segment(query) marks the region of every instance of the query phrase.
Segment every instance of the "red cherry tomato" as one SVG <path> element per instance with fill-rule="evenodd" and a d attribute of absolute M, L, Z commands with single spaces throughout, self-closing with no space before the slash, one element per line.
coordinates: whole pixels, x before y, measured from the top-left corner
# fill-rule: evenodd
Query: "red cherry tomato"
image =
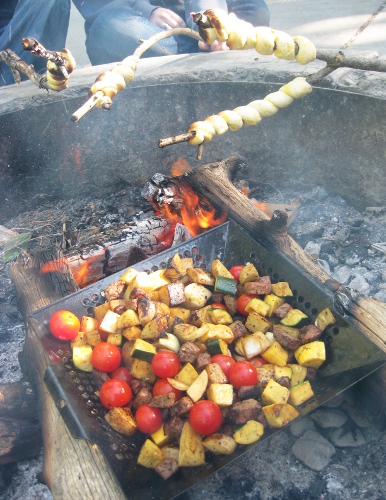
<path fill-rule="evenodd" d="M 189 415 L 190 424 L 197 433 L 204 435 L 209 435 L 218 431 L 222 424 L 222 414 L 220 409 L 216 403 L 208 400 L 199 400 L 191 409 Z"/>
<path fill-rule="evenodd" d="M 232 357 L 227 355 L 222 354 L 218 354 L 211 357 L 211 363 L 217 363 L 221 368 L 227 378 L 228 378 L 230 369 L 236 362 Z"/>
<path fill-rule="evenodd" d="M 255 366 L 250 363 L 246 361 L 239 361 L 234 364 L 231 368 L 229 372 L 229 382 L 237 389 L 243 386 L 255 385 L 258 380 L 258 374 Z"/>
<path fill-rule="evenodd" d="M 155 375 L 161 378 L 171 378 L 175 376 L 180 370 L 180 361 L 178 357 L 174 352 L 166 350 L 159 350 L 153 357 L 151 363 L 152 368 Z"/>
<path fill-rule="evenodd" d="M 248 360 L 248 361 L 256 367 L 260 367 L 268 363 L 265 359 L 259 356 L 256 356 L 252 358 Z"/>
<path fill-rule="evenodd" d="M 118 368 L 121 362 L 121 353 L 120 349 L 116 346 L 110 343 L 103 342 L 94 347 L 92 353 L 91 362 L 94 368 L 104 372 L 112 372 Z"/>
<path fill-rule="evenodd" d="M 253 298 L 259 297 L 257 296 L 259 295 L 249 294 L 243 294 L 239 297 L 238 297 L 236 305 L 239 312 L 241 314 L 245 316 L 248 316 L 248 314 L 245 310 L 245 308 L 249 301 Z"/>
<path fill-rule="evenodd" d="M 147 434 L 151 434 L 157 431 L 161 427 L 162 423 L 162 414 L 159 408 L 151 407 L 147 403 L 138 408 L 135 414 L 135 418 L 138 428 L 142 433 Z"/>
<path fill-rule="evenodd" d="M 216 309 L 220 309 L 227 310 L 227 308 L 224 304 L 220 303 L 216 303 L 218 302 L 210 304 L 210 308 Z"/>
<path fill-rule="evenodd" d="M 232 275 L 234 279 L 238 282 L 239 282 L 239 278 L 241 270 L 246 266 L 244 265 L 235 265 L 229 269 L 229 271 Z"/>
<path fill-rule="evenodd" d="M 176 401 L 178 401 L 182 396 L 182 391 L 179 390 L 175 388 L 169 383 L 167 379 L 159 379 L 154 384 L 152 392 L 153 392 L 153 396 L 156 396 L 166 394 L 172 392 L 174 393 L 176 397 Z"/>
<path fill-rule="evenodd" d="M 53 336 L 61 340 L 71 340 L 75 338 L 79 332 L 80 328 L 80 320 L 72 312 L 65 310 L 57 310 L 51 317 L 49 323 L 49 328 Z"/>
<path fill-rule="evenodd" d="M 110 374 L 110 378 L 115 378 L 123 380 L 128 384 L 134 379 L 133 375 L 131 375 L 130 370 L 126 367 L 119 367 Z"/>
<path fill-rule="evenodd" d="M 100 399 L 102 404 L 105 408 L 110 409 L 114 407 L 121 407 L 127 405 L 131 401 L 132 395 L 132 391 L 130 387 L 124 380 L 118 379 L 110 379 L 104 382 L 100 388 Z"/>

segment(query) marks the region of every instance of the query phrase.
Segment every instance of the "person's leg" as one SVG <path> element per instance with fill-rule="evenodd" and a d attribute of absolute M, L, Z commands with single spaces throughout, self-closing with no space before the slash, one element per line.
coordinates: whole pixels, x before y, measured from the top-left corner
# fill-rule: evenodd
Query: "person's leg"
<path fill-rule="evenodd" d="M 140 44 L 140 39 L 146 39 L 162 31 L 159 27 L 149 21 L 137 12 L 126 5 L 121 0 L 117 0 L 112 2 L 102 9 L 96 20 L 92 24 L 88 34 L 87 45 L 87 50 L 91 63 L 95 65 L 121 61 L 126 57 L 132 54 Z M 155 45 L 144 53 L 143 57 L 152 57 L 166 55 L 177 54 L 178 50 L 174 36 L 160 41 Z"/>
<path fill-rule="evenodd" d="M 37 39 L 46 49 L 58 51 L 65 47 L 68 28 L 71 4 L 71 0 L 19 0 L 15 10 L 14 15 L 9 23 L 0 35 L 0 50 L 10 49 L 28 64 L 33 64 L 37 71 L 45 69 L 47 61 L 41 58 L 38 58 L 23 49 L 21 41 L 25 37 Z M 0 64 L 0 86 L 15 83 L 11 72 L 5 64 Z"/>
<path fill-rule="evenodd" d="M 228 4 L 229 13 L 233 12 L 237 17 L 252 24 L 254 26 L 269 26 L 270 19 L 270 15 L 268 7 L 264 0 L 231 0 L 227 2 Z"/>

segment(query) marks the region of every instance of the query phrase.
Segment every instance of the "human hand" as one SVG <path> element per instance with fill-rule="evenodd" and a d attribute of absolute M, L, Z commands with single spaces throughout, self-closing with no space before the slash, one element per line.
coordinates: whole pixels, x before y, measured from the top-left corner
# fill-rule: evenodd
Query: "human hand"
<path fill-rule="evenodd" d="M 216 40 L 211 44 L 207 44 L 201 41 L 198 42 L 198 45 L 201 51 L 225 51 L 229 50 L 229 48 L 226 44 L 226 42 L 220 42 Z"/>
<path fill-rule="evenodd" d="M 183 19 L 171 10 L 159 7 L 153 10 L 150 16 L 149 21 L 163 29 L 183 28 L 187 27 Z"/>

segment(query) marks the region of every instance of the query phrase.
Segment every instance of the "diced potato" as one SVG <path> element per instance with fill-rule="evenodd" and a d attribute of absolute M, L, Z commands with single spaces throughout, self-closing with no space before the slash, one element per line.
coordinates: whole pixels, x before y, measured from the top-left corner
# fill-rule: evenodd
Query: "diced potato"
<path fill-rule="evenodd" d="M 275 340 L 271 346 L 261 354 L 263 358 L 270 363 L 280 366 L 286 366 L 288 359 L 288 352 L 276 341 Z"/>
<path fill-rule="evenodd" d="M 253 311 L 258 313 L 262 315 L 263 316 L 268 316 L 268 314 L 270 310 L 270 305 L 268 304 L 264 301 L 258 298 L 252 298 L 245 307 L 245 310 L 248 314 Z"/>
<path fill-rule="evenodd" d="M 137 462 L 138 464 L 148 468 L 154 469 L 158 465 L 164 460 L 164 456 L 161 450 L 154 442 L 149 439 L 147 439 L 143 445 L 140 451 Z"/>
<path fill-rule="evenodd" d="M 137 311 L 139 320 L 142 327 L 152 320 L 153 320 L 156 314 L 156 302 L 148 297 L 140 297 L 137 302 Z"/>
<path fill-rule="evenodd" d="M 176 336 L 181 342 L 192 341 L 199 339 L 202 335 L 202 330 L 193 325 L 182 323 L 179 324 L 175 325 L 173 329 L 173 332 Z"/>
<path fill-rule="evenodd" d="M 335 323 L 335 319 L 330 309 L 329 308 L 325 308 L 318 314 L 315 321 L 315 325 L 323 332 L 327 326 L 328 326 Z"/>
<path fill-rule="evenodd" d="M 186 269 L 183 264 L 180 256 L 177 252 L 171 260 L 169 266 L 165 269 L 164 276 L 174 281 L 180 278 L 186 274 Z"/>
<path fill-rule="evenodd" d="M 279 403 L 277 404 L 273 404 L 262 407 L 263 412 L 270 426 L 276 428 L 281 428 L 283 427 L 295 419 L 300 415 L 298 411 L 291 405 L 287 403 Z"/>
<path fill-rule="evenodd" d="M 276 309 L 285 303 L 285 299 L 281 297 L 279 297 L 273 294 L 266 294 L 264 298 L 264 302 L 266 302 L 269 306 L 269 310 L 266 316 L 271 318 L 273 314 Z"/>
<path fill-rule="evenodd" d="M 233 435 L 236 443 L 245 445 L 250 444 L 259 440 L 264 433 L 264 426 L 259 422 L 254 420 L 250 420 L 236 431 Z"/>
<path fill-rule="evenodd" d="M 152 284 L 152 289 L 147 291 L 152 291 L 157 290 L 171 282 L 169 278 L 165 276 L 165 271 L 164 269 L 160 269 L 149 274 L 149 278 Z"/>
<path fill-rule="evenodd" d="M 94 331 L 98 329 L 98 323 L 97 319 L 87 316 L 82 316 L 80 324 L 80 332 L 87 332 Z"/>
<path fill-rule="evenodd" d="M 275 365 L 269 363 L 262 366 L 256 368 L 258 373 L 258 383 L 257 385 L 261 387 L 265 387 L 269 381 L 269 380 L 274 378 L 275 374 Z"/>
<path fill-rule="evenodd" d="M 119 347 L 122 343 L 123 337 L 121 333 L 117 332 L 118 333 L 110 333 L 107 338 L 107 342 Z"/>
<path fill-rule="evenodd" d="M 170 307 L 169 312 L 170 317 L 173 318 L 177 317 L 183 320 L 184 323 L 188 323 L 191 312 L 189 309 L 180 307 Z"/>
<path fill-rule="evenodd" d="M 215 433 L 205 438 L 203 442 L 204 447 L 208 450 L 214 454 L 219 455 L 223 454 L 228 455 L 232 454 L 236 448 L 237 444 L 233 437 L 220 433 Z"/>
<path fill-rule="evenodd" d="M 287 388 L 277 383 L 274 379 L 270 379 L 268 383 L 264 389 L 262 393 L 262 401 L 263 405 L 267 405 L 277 403 L 286 403 L 288 400 L 290 392 Z"/>
<path fill-rule="evenodd" d="M 213 383 L 209 385 L 207 391 L 207 395 L 208 399 L 214 402 L 220 407 L 225 407 L 233 405 L 233 388 L 232 384 L 218 383 Z"/>
<path fill-rule="evenodd" d="M 136 326 L 133 326 L 122 329 L 122 336 L 128 340 L 135 340 L 138 338 L 140 338 L 141 334 L 142 331 L 140 327 Z"/>
<path fill-rule="evenodd" d="M 138 359 L 134 359 L 131 368 L 131 373 L 134 377 L 149 383 L 154 384 L 156 380 L 156 377 L 151 367 L 151 364 L 145 361 Z"/>
<path fill-rule="evenodd" d="M 243 284 L 247 282 L 251 282 L 257 280 L 260 276 L 257 269 L 256 268 L 252 263 L 249 263 L 242 269 L 239 276 L 239 280 L 240 284 Z"/>
<path fill-rule="evenodd" d="M 245 323 L 245 327 L 251 332 L 256 332 L 258 331 L 263 333 L 267 332 L 270 328 L 271 324 L 265 317 L 258 313 L 254 311 L 251 311 L 248 315 L 248 316 Z"/>
<path fill-rule="evenodd" d="M 196 380 L 199 375 L 198 373 L 191 363 L 186 363 L 174 378 L 180 382 L 189 386 Z"/>
<path fill-rule="evenodd" d="M 290 393 L 288 402 L 294 406 L 298 406 L 302 404 L 314 396 L 314 393 L 311 386 L 310 381 L 306 380 L 301 383 L 290 388 Z"/>
<path fill-rule="evenodd" d="M 191 283 L 185 287 L 185 300 L 182 307 L 193 310 L 198 309 L 205 306 L 212 294 L 213 293 L 202 285 L 194 283 Z"/>
<path fill-rule="evenodd" d="M 192 282 L 204 285 L 210 286 L 214 286 L 215 281 L 214 276 L 210 273 L 200 268 L 192 268 L 194 269 L 189 269 L 187 270 L 187 274 L 190 279 Z"/>
<path fill-rule="evenodd" d="M 99 329 L 107 333 L 117 333 L 118 328 L 117 326 L 118 320 L 120 317 L 120 315 L 110 310 L 108 310 L 103 318 L 103 319 L 99 326 Z"/>
<path fill-rule="evenodd" d="M 87 344 L 87 340 L 86 333 L 80 331 L 75 338 L 71 340 L 71 348 L 72 350 L 75 346 L 79 347 Z"/>
<path fill-rule="evenodd" d="M 197 310 L 191 312 L 190 316 L 187 322 L 194 325 L 198 327 L 201 327 L 203 323 L 209 323 L 213 322 L 211 320 L 210 313 L 212 309 L 212 305 L 207 305 Z"/>
<path fill-rule="evenodd" d="M 201 341 L 206 343 L 209 339 L 213 339 L 215 338 L 224 340 L 224 341 L 229 344 L 234 340 L 234 335 L 231 329 L 226 325 L 204 324 L 199 330 L 203 331 L 202 332 Z"/>
<path fill-rule="evenodd" d="M 218 308 L 218 309 L 209 308 L 208 310 L 208 314 L 210 318 L 210 323 L 217 324 L 222 324 L 229 325 L 233 323 L 233 319 L 229 312 L 223 309 Z"/>
<path fill-rule="evenodd" d="M 162 316 L 160 317 L 156 317 L 152 320 L 150 322 L 146 323 L 142 330 L 141 334 L 141 338 L 146 339 L 156 339 L 160 337 L 160 335 L 167 331 L 168 327 L 168 316 Z"/>
<path fill-rule="evenodd" d="M 229 381 L 228 380 L 224 373 L 219 364 L 215 363 L 209 363 L 205 368 L 208 374 L 209 382 L 212 383 L 225 384 Z"/>
<path fill-rule="evenodd" d="M 135 278 L 138 273 L 138 272 L 136 269 L 132 268 L 128 268 L 119 279 L 127 284 L 130 284 L 133 279 Z"/>
<path fill-rule="evenodd" d="M 272 284 L 272 293 L 279 297 L 292 297 L 293 293 L 288 283 L 289 282 L 279 282 L 275 284 Z"/>
<path fill-rule="evenodd" d="M 140 325 L 139 315 L 133 310 L 129 309 L 125 311 L 124 311 L 117 320 L 117 327 L 118 329 L 122 329 L 133 326 L 137 326 Z"/>
<path fill-rule="evenodd" d="M 208 373 L 204 369 L 190 386 L 187 390 L 187 395 L 195 402 L 197 402 L 204 394 L 207 388 L 208 384 Z"/>
<path fill-rule="evenodd" d="M 241 338 L 240 340 L 242 345 L 242 351 L 247 359 L 250 359 L 256 356 L 260 355 L 270 347 L 271 343 L 264 333 L 258 331 L 254 333 Z"/>
<path fill-rule="evenodd" d="M 90 346 L 94 347 L 102 342 L 100 335 L 98 331 L 90 331 L 85 334 L 86 341 Z"/>
<path fill-rule="evenodd" d="M 124 296 L 124 300 L 128 301 L 132 292 L 134 288 L 139 288 L 145 292 L 150 292 L 154 290 L 153 284 L 149 276 L 146 272 L 142 271 L 137 274 L 134 278 L 128 285 L 125 291 Z"/>
<path fill-rule="evenodd" d="M 133 435 L 137 431 L 137 426 L 134 418 L 131 411 L 128 407 L 113 407 L 105 416 L 106 420 L 112 428 L 118 432 L 127 436 Z"/>
<path fill-rule="evenodd" d="M 182 432 L 180 439 L 180 444 L 178 462 L 179 466 L 186 467 L 198 466 L 205 464 L 205 449 L 202 441 L 202 437 L 197 433 L 193 429 L 187 420 L 184 424 Z"/>
<path fill-rule="evenodd" d="M 104 303 L 99 305 L 94 308 L 94 316 L 98 323 L 102 318 L 103 318 L 109 309 L 109 303 L 107 302 Z"/>
<path fill-rule="evenodd" d="M 151 437 L 155 444 L 159 447 L 161 447 L 165 445 L 170 441 L 170 437 L 164 433 L 164 423 L 158 430 L 151 434 Z"/>
<path fill-rule="evenodd" d="M 181 391 L 186 391 L 189 387 L 190 386 L 177 380 L 173 378 L 167 378 L 168 381 L 172 387 Z"/>
<path fill-rule="evenodd" d="M 295 358 L 299 364 L 299 365 L 312 368 L 318 369 L 321 365 L 326 359 L 326 353 L 325 346 L 324 342 L 320 341 L 315 341 L 301 346 L 294 352 Z"/>
<path fill-rule="evenodd" d="M 307 368 L 298 364 L 289 364 L 288 366 L 290 367 L 292 371 L 291 380 L 291 386 L 294 386 L 299 384 L 305 380 L 307 373 Z"/>
<path fill-rule="evenodd" d="M 114 299 L 109 301 L 109 309 L 114 312 L 117 312 L 114 310 L 118 307 L 126 307 L 126 301 L 123 299 Z"/>
<path fill-rule="evenodd" d="M 176 283 L 171 283 L 160 288 L 158 292 L 159 294 L 159 300 L 163 303 L 171 307 L 179 305 L 185 301 L 185 288 L 183 284 L 179 282 L 174 282 Z"/>
<path fill-rule="evenodd" d="M 216 259 L 212 261 L 211 268 L 212 275 L 213 275 L 215 279 L 217 276 L 222 276 L 230 279 L 234 279 L 234 277 L 233 276 L 219 259 Z"/>

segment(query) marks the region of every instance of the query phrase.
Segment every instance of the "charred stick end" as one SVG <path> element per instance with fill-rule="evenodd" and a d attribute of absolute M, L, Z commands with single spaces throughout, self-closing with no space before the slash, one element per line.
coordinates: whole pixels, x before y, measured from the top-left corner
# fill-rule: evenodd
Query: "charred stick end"
<path fill-rule="evenodd" d="M 158 140 L 158 147 L 160 148 L 164 148 L 164 147 L 188 141 L 195 136 L 196 132 L 192 131 L 187 133 L 177 135 Z"/>

